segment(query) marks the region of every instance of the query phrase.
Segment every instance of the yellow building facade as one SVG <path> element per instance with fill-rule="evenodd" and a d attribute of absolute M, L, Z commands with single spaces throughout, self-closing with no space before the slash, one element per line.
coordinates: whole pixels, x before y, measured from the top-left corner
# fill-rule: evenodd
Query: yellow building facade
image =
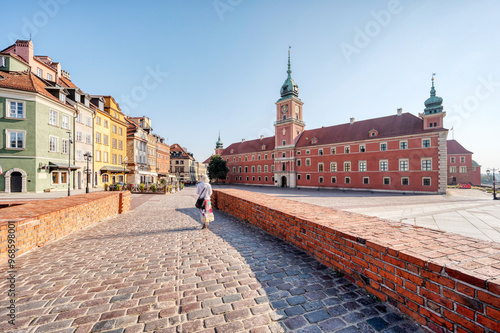
<path fill-rule="evenodd" d="M 128 159 L 126 150 L 127 134 L 127 125 L 125 121 L 124 115 L 115 99 L 111 96 L 103 96 L 105 103 L 104 110 L 108 113 L 110 122 L 110 133 L 109 131 L 110 139 L 110 164 L 106 168 L 110 176 L 110 183 L 121 182 L 125 182 L 125 174 L 130 171 L 126 168 Z"/>

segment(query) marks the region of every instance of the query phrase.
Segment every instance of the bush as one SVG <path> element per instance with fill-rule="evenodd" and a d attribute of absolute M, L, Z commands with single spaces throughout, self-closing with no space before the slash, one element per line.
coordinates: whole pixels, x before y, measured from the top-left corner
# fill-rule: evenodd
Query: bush
<path fill-rule="evenodd" d="M 144 183 L 141 183 L 140 186 L 139 185 L 141 191 L 144 191 L 145 185 Z"/>
<path fill-rule="evenodd" d="M 108 191 L 108 188 L 109 186 L 106 182 L 104 185 L 104 190 L 107 191 Z"/>
<path fill-rule="evenodd" d="M 116 184 L 116 191 L 120 191 L 121 189 L 121 185 L 120 184 Z"/>
<path fill-rule="evenodd" d="M 157 191 L 156 187 L 157 186 L 153 184 L 151 187 L 151 188 L 154 194 L 155 192 L 156 194 L 156 189 Z"/>

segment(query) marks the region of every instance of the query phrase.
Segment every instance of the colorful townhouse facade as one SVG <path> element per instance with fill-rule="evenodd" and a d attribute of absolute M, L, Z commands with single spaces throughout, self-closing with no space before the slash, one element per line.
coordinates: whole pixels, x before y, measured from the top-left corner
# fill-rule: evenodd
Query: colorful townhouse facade
<path fill-rule="evenodd" d="M 349 123 L 339 125 L 306 130 L 303 119 L 304 103 L 300 100 L 298 86 L 291 77 L 290 55 L 289 53 L 287 77 L 281 88 L 281 97 L 276 103 L 275 136 L 234 143 L 224 149 L 217 142 L 216 153 L 226 160 L 229 171 L 226 182 L 232 184 L 244 184 L 307 188 L 335 188 L 353 190 L 364 190 L 415 193 L 446 193 L 447 179 L 447 152 L 446 139 L 448 130 L 443 127 L 443 119 L 446 114 L 443 110 L 442 98 L 437 96 L 433 79 L 429 98 L 425 102 L 424 112 L 416 116 L 398 109 L 395 114 L 383 117 L 359 121 L 351 118 Z"/>
<path fill-rule="evenodd" d="M 170 149 L 169 145 L 165 141 L 165 139 L 155 134 L 153 134 L 156 141 L 156 170 L 159 179 L 166 179 L 166 181 L 169 176 L 170 164 Z"/>
<path fill-rule="evenodd" d="M 0 191 L 9 192 L 40 192 L 52 190 L 67 190 L 73 172 L 80 168 L 74 165 L 74 145 L 72 145 L 74 129 L 74 119 L 76 115 L 76 108 L 67 98 L 69 92 L 64 88 L 45 78 L 47 73 L 41 76 L 36 75 L 29 64 L 33 61 L 33 49 L 31 41 L 20 41 L 0 52 L 0 107 L 2 114 L 0 121 L 2 134 L 0 138 L 0 161 L 3 173 L 0 179 Z M 55 81 L 59 77 L 47 76 Z"/>
<path fill-rule="evenodd" d="M 110 164 L 106 167 L 106 171 L 111 174 L 111 183 L 117 183 L 115 182 L 125 183 L 126 174 L 130 171 L 126 167 L 128 158 L 126 149 L 127 133 L 127 124 L 125 120 L 125 116 L 121 110 L 118 104 L 112 96 L 102 96 L 105 101 L 104 110 L 109 114 L 110 126 Z"/>
<path fill-rule="evenodd" d="M 138 156 L 145 159 L 141 159 L 142 162 L 138 165 L 139 171 L 135 174 L 139 175 L 140 183 L 150 184 L 153 183 L 157 183 L 158 179 L 158 175 L 156 165 L 156 142 L 157 140 L 153 132 L 152 124 L 150 118 L 144 116 L 142 117 L 127 117 L 132 136 L 128 134 L 127 138 L 134 140 L 138 143 L 138 150 L 139 154 Z M 140 141 L 136 137 L 136 135 L 140 137 Z M 135 145 L 133 148 L 136 149 Z"/>
<path fill-rule="evenodd" d="M 177 143 L 170 145 L 170 173 L 178 178 L 179 181 L 186 182 L 196 182 L 195 160 L 192 154 L 187 151 L 187 150 Z"/>

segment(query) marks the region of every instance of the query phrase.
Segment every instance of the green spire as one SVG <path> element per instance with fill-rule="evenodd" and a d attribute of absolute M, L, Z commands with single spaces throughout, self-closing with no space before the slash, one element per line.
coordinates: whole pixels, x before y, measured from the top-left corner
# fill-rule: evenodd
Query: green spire
<path fill-rule="evenodd" d="M 223 144 L 220 137 L 220 129 L 219 132 L 218 141 L 216 143 L 216 149 L 221 149 L 223 148 Z"/>
<path fill-rule="evenodd" d="M 294 96 L 298 97 L 299 89 L 298 91 L 298 86 L 293 80 L 291 76 L 292 71 L 291 70 L 290 52 L 291 46 L 289 46 L 288 55 L 288 63 L 287 78 L 282 86 L 280 91 L 281 95 L 282 98 Z"/>

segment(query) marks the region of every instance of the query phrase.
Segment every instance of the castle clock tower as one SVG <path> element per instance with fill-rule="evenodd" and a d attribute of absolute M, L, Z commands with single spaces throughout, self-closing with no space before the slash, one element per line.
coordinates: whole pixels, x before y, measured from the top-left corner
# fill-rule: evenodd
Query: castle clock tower
<path fill-rule="evenodd" d="M 298 98 L 299 90 L 298 86 L 293 80 L 291 76 L 290 49 L 288 51 L 288 63 L 287 78 L 281 88 L 281 97 L 276 103 L 275 143 L 275 185 L 282 187 L 295 187 L 296 180 L 295 159 L 295 145 L 300 135 L 304 130 L 305 124 L 303 121 L 303 102 Z"/>

